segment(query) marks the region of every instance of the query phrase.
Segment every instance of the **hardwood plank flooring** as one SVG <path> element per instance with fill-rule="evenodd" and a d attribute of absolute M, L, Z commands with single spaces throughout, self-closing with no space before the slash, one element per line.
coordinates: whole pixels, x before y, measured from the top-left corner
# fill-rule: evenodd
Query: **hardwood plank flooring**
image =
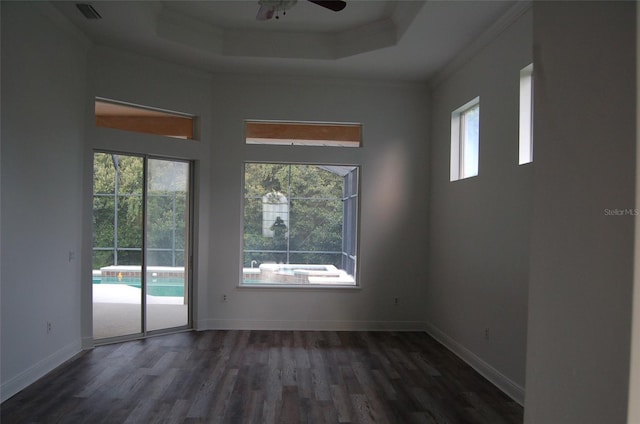
<path fill-rule="evenodd" d="M 20 423 L 269 423 L 280 424 L 362 423 L 503 424 L 523 423 L 523 409 L 427 334 L 418 332 L 255 331 L 205 331 L 181 333 L 98 347 L 63 365 L 1 405 L 0 420 L 3 424 Z"/>

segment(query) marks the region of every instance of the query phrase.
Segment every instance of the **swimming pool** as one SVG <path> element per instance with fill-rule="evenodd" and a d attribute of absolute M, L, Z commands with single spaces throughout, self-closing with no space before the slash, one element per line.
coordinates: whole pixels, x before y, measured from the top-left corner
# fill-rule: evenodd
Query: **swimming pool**
<path fill-rule="evenodd" d="M 147 294 L 153 296 L 159 296 L 184 297 L 184 278 L 166 277 L 152 277 L 147 283 Z M 129 287 L 141 288 L 141 283 L 139 277 L 123 277 L 119 279 L 115 277 L 109 277 L 93 276 L 93 284 L 121 284 L 131 286 Z"/>

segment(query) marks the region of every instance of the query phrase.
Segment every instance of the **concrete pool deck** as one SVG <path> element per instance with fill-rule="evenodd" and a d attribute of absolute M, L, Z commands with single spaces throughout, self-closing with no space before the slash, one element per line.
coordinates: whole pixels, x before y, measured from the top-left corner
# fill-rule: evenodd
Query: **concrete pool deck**
<path fill-rule="evenodd" d="M 263 263 L 257 268 L 243 268 L 243 278 L 245 284 L 266 285 L 273 284 L 296 285 L 307 285 L 311 284 L 320 285 L 355 285 L 355 281 L 353 277 L 346 273 L 346 271 L 339 269 L 333 265 L 315 264 L 283 264 Z"/>
<path fill-rule="evenodd" d="M 141 311 L 141 289 L 122 284 L 93 284 L 93 339 L 101 339 L 126 335 L 140 333 Z M 188 322 L 188 306 L 184 304 L 184 297 L 160 296 L 153 296 L 147 295 L 147 330 L 150 331 L 185 326 Z"/>
<path fill-rule="evenodd" d="M 93 284 L 93 303 L 113 303 L 140 304 L 141 300 L 141 289 L 124 284 Z M 157 296 L 147 295 L 147 304 L 183 304 L 185 299 L 181 296 L 179 297 L 167 296 Z"/>

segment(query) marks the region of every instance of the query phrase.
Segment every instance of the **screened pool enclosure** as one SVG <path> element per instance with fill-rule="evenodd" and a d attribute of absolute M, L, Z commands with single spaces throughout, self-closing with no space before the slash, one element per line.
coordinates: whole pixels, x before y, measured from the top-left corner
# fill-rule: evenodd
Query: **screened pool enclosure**
<path fill-rule="evenodd" d="M 246 163 L 244 171 L 244 222 L 242 272 L 242 285 L 356 285 L 357 253 L 358 185 L 358 166 L 267 163 Z"/>

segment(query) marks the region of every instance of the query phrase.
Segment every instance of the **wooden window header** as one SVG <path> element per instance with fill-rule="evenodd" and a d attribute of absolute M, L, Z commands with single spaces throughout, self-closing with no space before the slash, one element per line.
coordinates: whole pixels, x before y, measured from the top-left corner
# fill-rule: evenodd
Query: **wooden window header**
<path fill-rule="evenodd" d="M 187 115 L 157 110 L 115 102 L 96 99 L 95 104 L 95 122 L 96 126 L 172 137 L 187 139 L 194 139 L 194 117 Z"/>
<path fill-rule="evenodd" d="M 362 124 L 285 122 L 245 121 L 245 139 L 247 144 L 280 145 L 315 146 L 360 147 L 362 139 Z"/>

